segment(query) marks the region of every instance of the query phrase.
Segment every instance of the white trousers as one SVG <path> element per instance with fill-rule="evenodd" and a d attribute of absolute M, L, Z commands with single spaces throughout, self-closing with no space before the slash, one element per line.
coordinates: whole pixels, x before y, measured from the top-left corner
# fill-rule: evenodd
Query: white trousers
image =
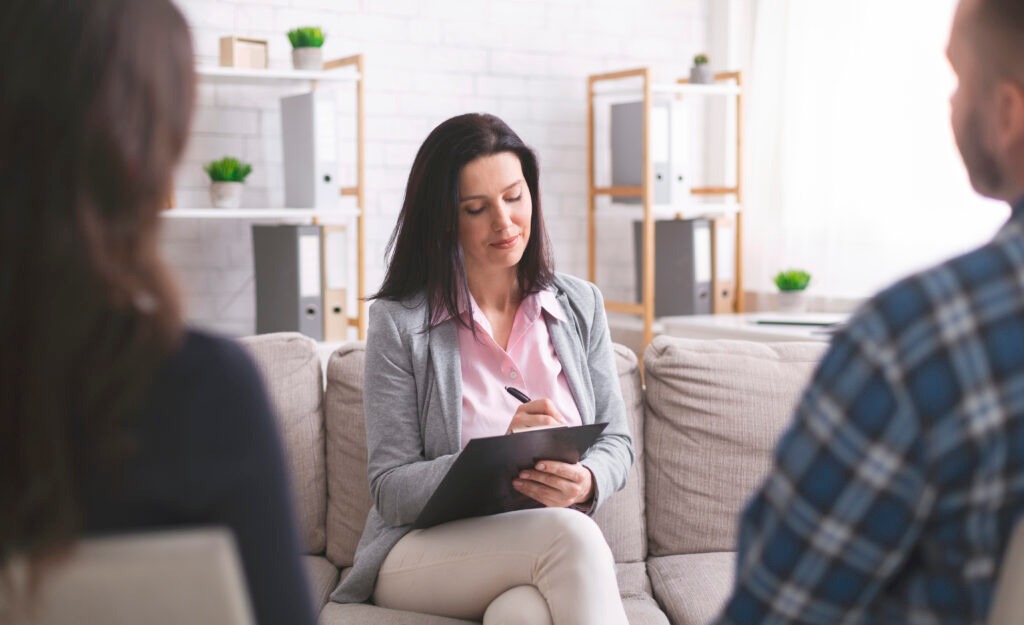
<path fill-rule="evenodd" d="M 471 620 L 482 620 L 485 625 L 628 625 L 618 590 L 612 554 L 598 526 L 588 516 L 571 509 L 545 508 L 456 521 L 423 530 L 414 530 L 400 540 L 386 558 L 379 572 L 373 602 L 384 607 Z"/>

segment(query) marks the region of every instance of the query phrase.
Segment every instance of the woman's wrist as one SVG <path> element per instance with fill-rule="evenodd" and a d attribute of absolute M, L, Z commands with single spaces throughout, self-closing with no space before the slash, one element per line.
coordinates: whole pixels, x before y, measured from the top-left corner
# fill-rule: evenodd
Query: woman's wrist
<path fill-rule="evenodd" d="M 576 500 L 570 507 L 587 513 L 592 508 L 596 489 L 596 483 L 593 474 L 587 466 L 580 464 L 579 466 L 586 470 L 588 486 L 587 491 Z"/>

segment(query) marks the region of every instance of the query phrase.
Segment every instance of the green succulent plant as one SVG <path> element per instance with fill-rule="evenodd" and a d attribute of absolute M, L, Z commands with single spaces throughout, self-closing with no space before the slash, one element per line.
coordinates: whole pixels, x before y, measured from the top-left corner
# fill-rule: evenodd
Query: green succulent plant
<path fill-rule="evenodd" d="M 293 48 L 321 47 L 324 43 L 325 37 L 320 27 L 313 27 L 301 27 L 290 30 L 287 34 Z"/>
<path fill-rule="evenodd" d="M 778 289 L 783 292 L 794 291 L 798 291 L 806 289 L 810 281 L 811 276 L 807 272 L 797 269 L 793 269 L 780 272 L 775 276 L 774 281 Z"/>
<path fill-rule="evenodd" d="M 204 170 L 210 177 L 211 181 L 216 182 L 244 182 L 245 178 L 251 173 L 252 169 L 251 165 L 233 157 L 223 157 L 225 158 L 210 162 L 203 166 Z"/>
<path fill-rule="evenodd" d="M 703 53 L 695 55 L 693 61 L 695 66 L 700 66 L 705 65 L 709 63 L 709 57 Z"/>

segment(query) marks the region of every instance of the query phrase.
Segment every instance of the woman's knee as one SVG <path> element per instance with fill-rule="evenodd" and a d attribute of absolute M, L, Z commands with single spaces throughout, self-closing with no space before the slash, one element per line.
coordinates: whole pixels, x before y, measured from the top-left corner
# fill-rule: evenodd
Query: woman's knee
<path fill-rule="evenodd" d="M 509 589 L 494 599 L 487 608 L 482 620 L 483 625 L 552 625 L 551 617 L 549 608 L 546 600 L 536 587 L 531 585 L 523 585 Z"/>
<path fill-rule="evenodd" d="M 613 562 L 612 554 L 605 538 L 599 526 L 589 517 L 577 511 L 569 509 L 549 509 L 549 518 L 546 522 L 552 538 L 552 545 L 565 550 L 567 556 L 585 560 L 606 560 L 610 563 Z"/>

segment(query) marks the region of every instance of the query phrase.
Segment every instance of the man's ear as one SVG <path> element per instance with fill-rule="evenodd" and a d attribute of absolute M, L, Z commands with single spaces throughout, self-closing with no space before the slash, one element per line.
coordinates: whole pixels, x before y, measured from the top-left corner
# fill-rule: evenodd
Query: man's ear
<path fill-rule="evenodd" d="M 1004 81 L 997 87 L 996 102 L 996 125 L 997 135 L 996 139 L 1004 153 L 1019 152 L 1024 150 L 1024 86 L 1012 81 Z"/>

